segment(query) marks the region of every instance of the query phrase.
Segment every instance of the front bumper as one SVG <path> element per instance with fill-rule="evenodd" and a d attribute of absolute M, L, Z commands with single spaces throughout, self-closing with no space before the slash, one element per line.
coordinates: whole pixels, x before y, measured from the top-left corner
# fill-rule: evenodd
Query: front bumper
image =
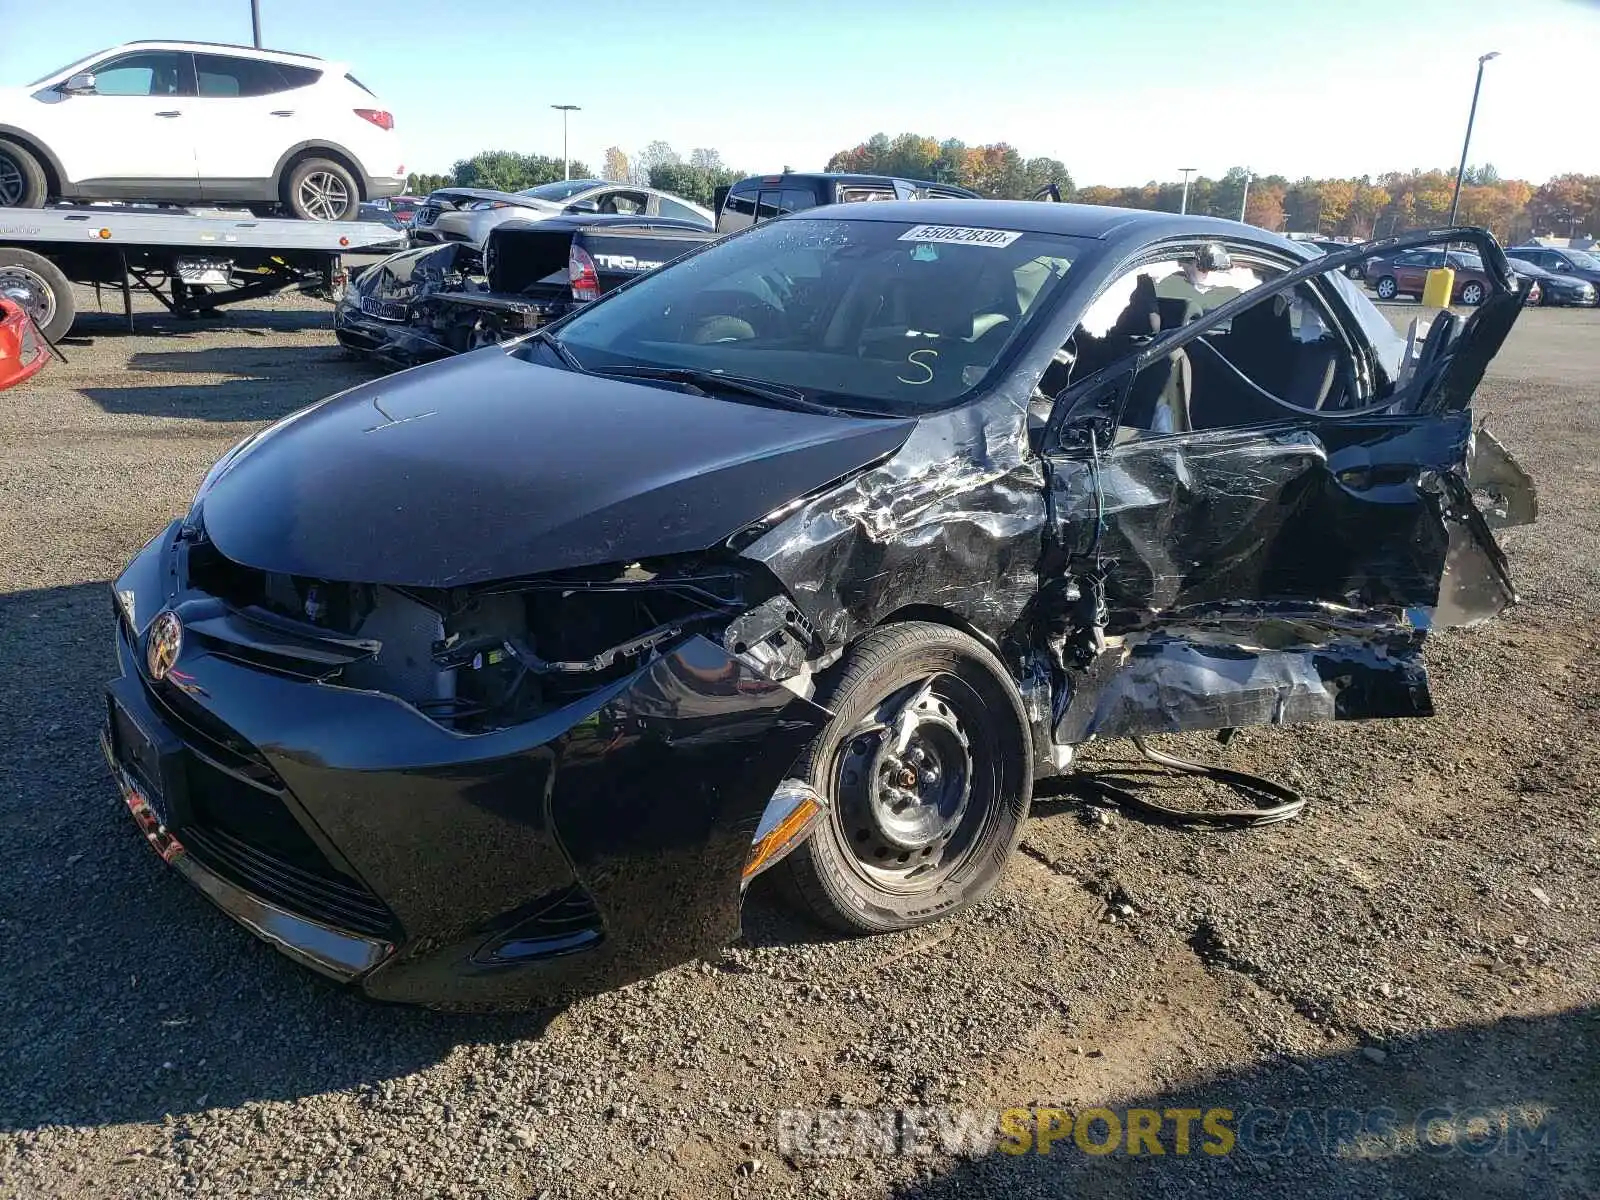
<path fill-rule="evenodd" d="M 337 341 L 346 349 L 383 358 L 400 365 L 409 366 L 450 356 L 455 352 L 451 347 L 440 343 L 429 330 L 416 328 L 409 315 L 405 321 L 385 320 L 364 312 L 361 306 L 361 294 L 352 286 L 334 309 L 334 330 Z"/>
<path fill-rule="evenodd" d="M 1600 303 L 1600 290 L 1592 287 L 1588 289 L 1558 284 L 1553 286 L 1547 281 L 1541 281 L 1546 297 L 1546 303 L 1565 306 L 1593 307 Z"/>
<path fill-rule="evenodd" d="M 410 236 L 415 244 L 455 242 L 467 243 L 479 247 L 483 246 L 491 229 L 512 217 L 528 218 L 534 214 L 514 208 L 484 210 L 454 209 L 443 209 L 434 220 L 427 224 L 413 223 Z"/>
<path fill-rule="evenodd" d="M 383 1000 L 460 1008 L 529 1006 L 601 991 L 711 952 L 738 933 L 742 871 L 767 802 L 827 713 L 701 637 L 690 636 L 632 674 L 520 726 L 471 737 L 446 730 L 396 698 L 261 670 L 210 635 L 220 601 L 184 590 L 186 552 L 175 523 L 141 552 L 114 585 L 123 611 L 116 638 L 120 676 L 109 685 L 114 727 L 119 705 L 150 732 L 151 755 L 130 753 L 126 735 L 106 733 L 105 748 L 127 803 L 154 849 L 230 915 L 301 962 Z M 170 608 L 189 630 L 172 673 L 157 683 L 145 667 L 144 640 L 152 618 Z M 159 796 L 160 818 L 144 795 Z"/>

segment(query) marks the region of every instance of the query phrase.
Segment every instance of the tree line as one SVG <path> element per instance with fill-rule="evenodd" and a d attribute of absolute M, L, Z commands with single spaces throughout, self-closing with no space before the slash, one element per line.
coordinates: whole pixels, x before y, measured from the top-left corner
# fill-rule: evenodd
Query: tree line
<path fill-rule="evenodd" d="M 1238 219 L 1270 230 L 1369 239 L 1447 223 L 1455 181 L 1454 171 L 1412 169 L 1356 178 L 1290 178 L 1232 167 L 1219 178 L 1199 176 L 1189 181 L 1188 212 Z M 880 133 L 829 158 L 826 170 L 891 175 L 959 184 L 991 198 L 1026 198 L 1055 183 L 1064 200 L 1177 212 L 1184 198 L 1182 181 L 1149 182 L 1141 186 L 1076 186 L 1064 163 L 1046 156 L 1027 159 L 1005 141 L 971 147 L 961 141 L 904 133 L 892 138 Z M 1466 171 L 1457 222 L 1487 227 L 1506 245 L 1533 235 L 1600 233 L 1600 175 L 1565 174 L 1539 184 L 1501 177 L 1491 164 Z M 749 174 L 727 166 L 714 148 L 694 148 L 685 159 L 664 141 L 655 141 L 630 155 L 615 145 L 607 150 L 599 178 L 654 187 L 710 207 L 716 190 Z M 560 157 L 488 150 L 455 163 L 449 174 L 412 174 L 406 190 L 416 195 L 451 185 L 513 192 L 564 178 Z M 571 161 L 571 178 L 594 177 L 588 163 Z"/>
<path fill-rule="evenodd" d="M 1235 167 L 1216 180 L 1200 177 L 1191 182 L 1187 211 L 1238 219 L 1270 230 L 1316 233 L 1362 240 L 1448 224 L 1455 184 L 1455 171 L 1439 169 L 1389 172 L 1376 176 L 1291 180 L 1279 175 L 1252 176 L 1245 168 Z M 1600 176 L 1562 175 L 1537 186 L 1526 180 L 1502 179 L 1491 165 L 1469 169 L 1464 177 L 1456 223 L 1486 227 L 1505 245 L 1536 235 L 1572 235 L 1600 230 Z M 1076 191 L 1078 202 L 1178 211 L 1183 184 L 1151 182 L 1139 187 L 1089 187 Z"/>
<path fill-rule="evenodd" d="M 1200 176 L 1189 181 L 1188 212 L 1243 220 L 1263 228 L 1366 239 L 1446 224 L 1449 218 L 1455 179 L 1454 171 L 1417 169 L 1351 178 L 1290 178 L 1274 174 L 1255 175 L 1246 167 L 1232 167 L 1218 179 Z M 1077 188 L 1063 163 L 1049 158 L 1028 159 L 1004 141 L 970 148 L 960 141 L 907 133 L 891 138 L 881 132 L 854 147 L 832 155 L 827 170 L 887 174 L 956 183 L 995 198 L 1028 198 L 1047 183 L 1056 183 L 1064 198 L 1086 203 L 1177 212 L 1184 201 L 1182 180 L 1123 187 L 1096 185 Z M 1537 234 L 1600 233 L 1600 176 L 1567 174 L 1537 186 L 1528 181 L 1502 178 L 1492 165 L 1470 168 L 1464 177 L 1457 222 L 1487 227 L 1506 244 Z"/>

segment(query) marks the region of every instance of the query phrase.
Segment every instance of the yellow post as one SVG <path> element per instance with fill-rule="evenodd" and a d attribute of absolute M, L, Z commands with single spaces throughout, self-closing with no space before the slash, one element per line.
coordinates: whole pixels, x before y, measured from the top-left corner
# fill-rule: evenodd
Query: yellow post
<path fill-rule="evenodd" d="M 1422 305 L 1442 309 L 1450 306 L 1454 285 L 1455 274 L 1453 268 L 1445 267 L 1429 270 L 1426 276 L 1422 299 Z"/>

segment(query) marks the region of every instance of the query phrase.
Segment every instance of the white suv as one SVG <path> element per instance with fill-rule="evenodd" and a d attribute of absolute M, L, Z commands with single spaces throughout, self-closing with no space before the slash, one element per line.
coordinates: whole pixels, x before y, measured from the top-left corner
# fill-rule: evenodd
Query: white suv
<path fill-rule="evenodd" d="M 206 43 L 143 40 L 94 54 L 20 88 L 0 89 L 0 206 L 38 207 L 55 198 L 281 205 L 304 219 L 354 219 L 361 201 L 402 193 L 407 175 L 392 115 L 343 65 L 304 55 Z"/>

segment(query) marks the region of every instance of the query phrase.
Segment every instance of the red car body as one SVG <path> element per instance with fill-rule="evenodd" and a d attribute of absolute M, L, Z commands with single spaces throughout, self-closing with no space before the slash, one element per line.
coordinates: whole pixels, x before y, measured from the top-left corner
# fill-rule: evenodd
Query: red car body
<path fill-rule="evenodd" d="M 44 368 L 50 353 L 49 348 L 25 310 L 14 302 L 0 298 L 0 391 L 25 380 Z"/>

